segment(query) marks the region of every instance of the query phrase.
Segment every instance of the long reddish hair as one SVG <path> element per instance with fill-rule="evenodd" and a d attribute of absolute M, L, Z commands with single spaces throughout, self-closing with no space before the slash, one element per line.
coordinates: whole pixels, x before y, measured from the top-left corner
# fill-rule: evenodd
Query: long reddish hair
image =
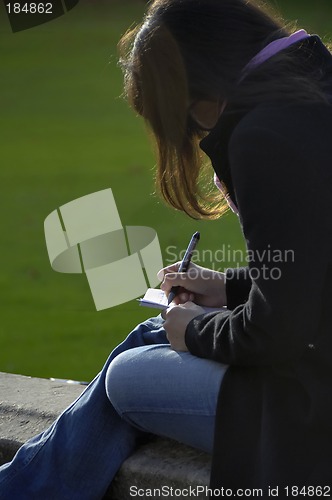
<path fill-rule="evenodd" d="M 156 186 L 167 203 L 195 218 L 217 218 L 227 210 L 227 206 L 206 176 L 212 177 L 211 166 L 204 161 L 198 142 L 207 134 L 199 128 L 192 119 L 189 112 L 191 104 L 199 100 L 227 102 L 246 108 L 272 97 L 276 99 L 317 100 L 326 101 L 324 89 L 319 79 L 306 64 L 306 60 L 310 61 L 310 54 L 298 58 L 298 50 L 287 50 L 277 55 L 249 75 L 244 82 L 238 85 L 242 70 L 254 55 L 273 40 L 291 34 L 294 28 L 287 27 L 281 19 L 254 0 L 157 0 L 150 6 L 142 23 L 125 34 L 119 42 L 120 62 L 124 72 L 124 84 L 125 94 L 132 107 L 145 118 L 155 138 L 157 154 Z"/>

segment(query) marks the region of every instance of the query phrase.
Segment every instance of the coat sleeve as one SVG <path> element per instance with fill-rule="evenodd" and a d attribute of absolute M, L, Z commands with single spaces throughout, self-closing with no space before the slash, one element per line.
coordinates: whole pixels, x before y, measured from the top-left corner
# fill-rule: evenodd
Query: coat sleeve
<path fill-rule="evenodd" d="M 231 310 L 237 306 L 247 301 L 250 291 L 252 285 L 249 271 L 249 267 L 240 267 L 236 268 L 230 268 L 226 270 L 226 280 L 225 284 L 226 286 L 227 308 Z"/>
<path fill-rule="evenodd" d="M 242 365 L 259 365 L 287 362 L 300 357 L 309 344 L 314 343 L 321 313 L 322 293 L 330 250 L 327 244 L 328 231 L 324 215 L 324 194 L 318 168 L 314 168 L 303 152 L 302 145 L 281 132 L 258 128 L 239 126 L 233 135 L 229 148 L 229 159 L 242 228 L 248 251 L 251 286 L 247 300 L 232 311 L 205 314 L 193 319 L 186 329 L 186 343 L 189 350 L 195 355 L 229 364 Z"/>

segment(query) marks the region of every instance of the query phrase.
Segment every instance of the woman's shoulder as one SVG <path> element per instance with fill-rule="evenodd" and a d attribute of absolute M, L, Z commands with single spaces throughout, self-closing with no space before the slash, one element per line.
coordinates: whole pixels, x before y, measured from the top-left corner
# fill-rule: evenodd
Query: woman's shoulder
<path fill-rule="evenodd" d="M 291 141 L 302 140 L 309 135 L 313 139 L 316 135 L 321 138 L 327 135 L 331 138 L 332 128 L 332 104 L 321 102 L 284 102 L 265 103 L 256 107 L 244 115 L 235 128 L 232 135 L 232 142 L 238 142 L 243 136 L 249 134 L 254 137 L 257 131 L 257 141 L 262 135 L 260 132 L 286 138 Z"/>
<path fill-rule="evenodd" d="M 248 183 L 251 178 L 263 179 L 267 182 L 280 177 L 288 180 L 289 184 L 294 187 L 307 182 L 306 179 L 313 179 L 313 171 L 315 176 L 315 182 L 323 189 L 327 186 L 331 186 L 332 179 L 331 175 L 330 162 L 332 155 L 332 105 L 321 103 L 285 103 L 275 104 L 260 106 L 247 113 L 234 129 L 229 146 L 230 169 L 233 177 L 233 181 L 246 178 Z"/>

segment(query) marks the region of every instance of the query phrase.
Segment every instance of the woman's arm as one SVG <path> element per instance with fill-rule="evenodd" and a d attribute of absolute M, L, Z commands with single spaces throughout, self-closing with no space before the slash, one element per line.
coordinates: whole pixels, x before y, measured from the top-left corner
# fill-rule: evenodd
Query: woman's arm
<path fill-rule="evenodd" d="M 205 314 L 191 320 L 186 329 L 185 341 L 188 348 L 193 354 L 231 364 L 269 364 L 273 362 L 282 362 L 300 357 L 309 344 L 313 343 L 321 312 L 321 301 L 327 264 L 331 257 L 331 237 L 324 213 L 327 202 L 322 178 L 317 172 L 322 165 L 312 165 L 305 145 L 299 141 L 291 144 L 287 133 L 242 126 L 235 131 L 230 146 L 230 164 L 243 230 L 249 253 L 252 257 L 249 267 L 252 283 L 248 301 L 229 312 Z M 302 139 L 299 131 L 294 137 Z M 321 161 L 317 155 L 317 162 Z"/>

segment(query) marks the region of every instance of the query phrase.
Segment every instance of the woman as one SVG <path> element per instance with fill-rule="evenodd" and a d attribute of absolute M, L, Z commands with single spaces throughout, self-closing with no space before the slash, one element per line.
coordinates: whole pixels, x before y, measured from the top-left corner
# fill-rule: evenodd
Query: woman
<path fill-rule="evenodd" d="M 332 56 L 319 39 L 302 31 L 294 33 L 250 0 L 158 0 L 152 4 L 141 26 L 124 37 L 120 45 L 127 97 L 135 110 L 145 118 L 155 136 L 158 154 L 157 184 L 167 203 L 191 216 L 216 218 L 225 210 L 225 203 L 201 190 L 202 161 L 199 147 L 210 157 L 218 185 L 239 217 L 250 256 L 249 268 L 227 270 L 226 275 L 192 265 L 186 276 L 177 272 L 178 264 L 162 270 L 164 278 L 162 288 L 168 293 L 173 284 L 184 287 L 164 319 L 157 317 L 140 324 L 111 355 L 104 368 L 79 399 L 70 406 L 49 429 L 24 445 L 11 463 L 0 468 L 0 499 L 99 499 L 124 459 L 135 449 L 137 440 L 145 431 L 164 435 L 212 453 L 211 488 L 231 488 L 234 496 L 241 489 L 261 489 L 263 499 L 278 491 L 278 499 L 290 496 L 330 496 L 332 480 L 331 375 L 332 346 L 329 305 L 332 288 L 332 180 L 330 161 L 332 154 Z M 227 311 L 205 313 L 201 306 L 225 307 Z"/>

